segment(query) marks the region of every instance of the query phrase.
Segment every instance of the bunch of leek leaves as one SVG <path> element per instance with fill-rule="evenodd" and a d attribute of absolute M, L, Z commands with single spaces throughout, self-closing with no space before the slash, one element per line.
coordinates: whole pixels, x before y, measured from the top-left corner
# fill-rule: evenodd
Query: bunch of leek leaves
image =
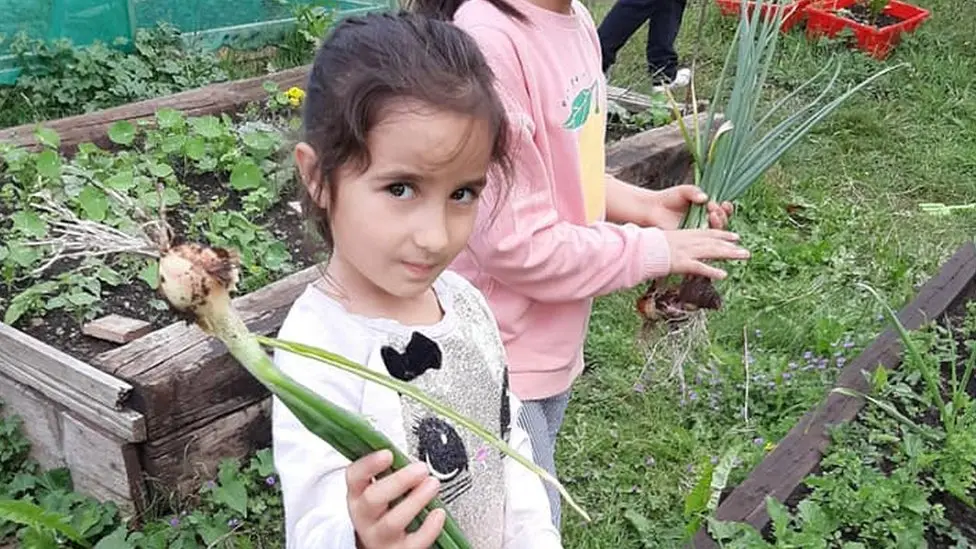
<path fill-rule="evenodd" d="M 782 22 L 795 9 L 782 0 L 759 0 L 751 10 L 743 0 L 733 41 L 728 51 L 703 124 L 699 113 L 694 80 L 689 90 L 694 122 L 689 125 L 680 114 L 679 103 L 667 92 L 675 117 L 690 154 L 693 180 L 714 202 L 736 202 L 787 152 L 850 97 L 884 75 L 905 65 L 888 65 L 839 94 L 834 94 L 842 68 L 840 61 L 828 60 L 820 72 L 787 95 L 768 107 L 762 105 L 763 93 L 776 56 Z M 683 365 L 696 347 L 704 344 L 708 337 L 705 311 L 720 309 L 723 301 L 709 278 L 698 276 L 670 276 L 650 282 L 636 304 L 644 323 L 640 338 L 646 347 L 646 363 L 639 382 L 646 383 L 651 372 L 667 370 L 669 377 L 678 377 L 682 394 L 686 394 Z M 680 225 L 680 229 L 703 229 L 709 226 L 706 205 L 691 205 Z M 719 111 L 724 119 L 716 130 L 712 131 Z M 801 99 L 813 95 L 810 90 L 818 90 L 812 100 L 802 105 Z M 662 358 L 670 366 L 664 369 L 657 365 Z"/>
<path fill-rule="evenodd" d="M 886 66 L 827 102 L 841 74 L 842 65 L 831 58 L 819 73 L 768 108 L 761 106 L 767 78 L 773 66 L 782 22 L 792 8 L 783 0 L 766 0 L 749 9 L 746 2 L 741 2 L 741 12 L 733 42 L 727 53 L 704 123 L 700 123 L 694 80 L 690 90 L 694 123 L 691 128 L 680 115 L 679 103 L 667 92 L 677 122 L 691 155 L 694 181 L 714 202 L 737 201 L 787 152 L 807 135 L 813 127 L 832 113 L 854 94 L 884 75 L 905 65 Z M 720 308 L 721 300 L 710 281 L 701 277 L 690 276 L 666 285 L 653 281 L 638 307 L 648 320 L 681 321 L 691 311 Z M 682 229 L 708 228 L 708 215 L 705 205 L 691 205 L 680 225 Z M 821 87 L 815 98 L 774 123 L 778 115 L 793 105 L 813 88 Z M 711 132 L 720 111 L 724 119 L 716 131 Z M 732 80 L 731 90 L 726 94 L 728 79 Z"/>

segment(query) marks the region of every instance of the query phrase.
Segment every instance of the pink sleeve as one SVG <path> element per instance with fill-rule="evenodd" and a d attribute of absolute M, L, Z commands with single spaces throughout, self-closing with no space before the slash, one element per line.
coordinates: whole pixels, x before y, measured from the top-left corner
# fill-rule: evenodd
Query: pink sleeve
<path fill-rule="evenodd" d="M 510 181 L 504 182 L 494 175 L 482 196 L 478 223 L 469 243 L 469 252 L 481 271 L 503 284 L 538 301 L 559 302 L 590 298 L 633 287 L 645 280 L 667 275 L 670 269 L 669 249 L 663 233 L 660 229 L 600 222 L 585 227 L 559 219 L 547 170 L 533 139 L 529 93 L 518 54 L 509 37 L 495 28 L 477 27 L 468 31 L 478 41 L 496 76 L 502 99 L 506 102 L 514 141 L 513 171 Z"/>

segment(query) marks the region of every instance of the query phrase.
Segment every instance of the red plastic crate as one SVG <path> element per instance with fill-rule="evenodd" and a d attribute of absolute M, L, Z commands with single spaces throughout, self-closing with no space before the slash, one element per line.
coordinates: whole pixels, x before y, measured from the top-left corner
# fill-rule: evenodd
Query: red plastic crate
<path fill-rule="evenodd" d="M 754 0 L 747 0 L 747 13 L 751 16 L 755 9 L 757 4 L 761 4 L 761 15 L 768 17 L 776 16 L 779 11 L 786 10 L 781 26 L 782 32 L 787 32 L 803 19 L 806 11 L 806 7 L 812 0 L 799 0 L 786 4 L 776 5 L 769 1 L 763 2 L 758 2 Z M 721 13 L 728 16 L 737 16 L 741 14 L 741 0 L 716 0 Z"/>
<path fill-rule="evenodd" d="M 852 29 L 856 38 L 857 47 L 877 59 L 885 59 L 900 40 L 902 33 L 911 33 L 930 16 L 930 12 L 922 8 L 896 0 L 890 0 L 883 13 L 900 20 L 900 22 L 880 28 L 865 25 L 838 15 L 834 12 L 839 9 L 850 8 L 857 0 L 819 0 L 807 6 L 807 32 L 810 37 L 824 36 L 833 37 L 846 28 Z"/>

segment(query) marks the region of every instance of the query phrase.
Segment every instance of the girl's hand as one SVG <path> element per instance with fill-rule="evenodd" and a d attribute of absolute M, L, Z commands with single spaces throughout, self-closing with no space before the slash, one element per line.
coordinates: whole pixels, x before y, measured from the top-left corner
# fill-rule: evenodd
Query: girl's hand
<path fill-rule="evenodd" d="M 431 547 L 440 533 L 446 517 L 443 510 L 437 508 L 428 515 L 419 529 L 412 533 L 407 532 L 406 527 L 438 493 L 439 482 L 428 474 L 428 469 L 424 463 L 415 463 L 374 482 L 374 478 L 392 465 L 393 455 L 386 449 L 360 458 L 348 466 L 346 472 L 348 509 L 356 533 L 358 549 L 425 549 Z M 402 496 L 406 497 L 390 509 L 390 503 Z"/>
<path fill-rule="evenodd" d="M 739 241 L 739 236 L 734 233 L 713 229 L 688 229 L 664 231 L 669 246 L 671 262 L 671 274 L 697 275 L 715 279 L 724 279 L 727 275 L 726 271 L 710 266 L 704 262 L 711 260 L 742 260 L 750 258 L 750 252 L 733 243 Z"/>
<path fill-rule="evenodd" d="M 714 201 L 709 202 L 706 194 L 698 187 L 694 185 L 680 185 L 659 191 L 650 191 L 654 194 L 648 194 L 645 201 L 646 217 L 644 226 L 654 226 L 666 230 L 676 230 L 692 204 L 707 204 L 707 208 L 710 227 L 714 229 L 725 229 L 733 212 L 733 206 L 729 201 L 720 205 Z"/>

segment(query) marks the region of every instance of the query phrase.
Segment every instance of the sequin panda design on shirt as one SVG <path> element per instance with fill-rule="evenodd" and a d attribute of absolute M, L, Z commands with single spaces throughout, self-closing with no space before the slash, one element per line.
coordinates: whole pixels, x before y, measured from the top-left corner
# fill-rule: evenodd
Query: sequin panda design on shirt
<path fill-rule="evenodd" d="M 390 375 L 407 382 L 508 441 L 511 425 L 507 377 L 504 365 L 504 355 L 493 352 L 494 343 L 484 330 L 483 312 L 468 296 L 458 293 L 451 296 L 458 319 L 451 331 L 427 334 L 417 331 L 389 334 L 387 344 L 380 347 L 380 354 Z M 407 436 L 408 454 L 417 460 L 426 463 L 431 475 L 441 480 L 440 496 L 463 530 L 484 532 L 487 537 L 480 543 L 471 540 L 475 547 L 500 547 L 496 531 L 475 526 L 486 522 L 498 524 L 504 520 L 504 490 L 503 453 L 494 451 L 480 438 L 404 395 L 400 395 L 404 431 Z"/>

